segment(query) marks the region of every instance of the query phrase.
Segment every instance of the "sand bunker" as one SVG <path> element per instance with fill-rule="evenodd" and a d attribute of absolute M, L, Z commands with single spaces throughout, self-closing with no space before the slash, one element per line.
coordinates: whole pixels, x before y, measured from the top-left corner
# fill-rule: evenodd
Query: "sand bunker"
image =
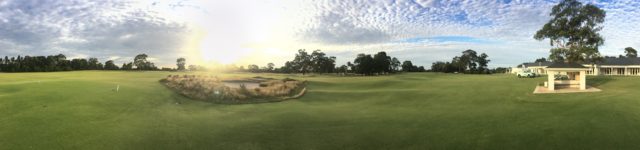
<path fill-rule="evenodd" d="M 223 79 L 212 76 L 180 75 L 171 75 L 159 81 L 174 91 L 175 91 L 190 98 L 200 100 L 222 103 L 250 103 L 267 102 L 280 101 L 288 99 L 295 98 L 302 96 L 306 90 L 304 82 L 287 78 L 283 79 L 277 79 L 257 77 L 251 78 L 231 78 Z"/>

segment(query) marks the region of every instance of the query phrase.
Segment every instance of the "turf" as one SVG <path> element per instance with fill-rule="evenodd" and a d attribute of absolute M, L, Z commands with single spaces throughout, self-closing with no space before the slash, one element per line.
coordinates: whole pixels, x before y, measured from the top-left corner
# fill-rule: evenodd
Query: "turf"
<path fill-rule="evenodd" d="M 590 77 L 588 82 L 604 91 L 597 93 L 538 95 L 531 94 L 535 85 L 542 82 L 545 78 L 521 79 L 507 75 L 473 75 L 422 73 L 372 77 L 339 77 L 327 75 L 308 76 L 267 74 L 214 74 L 218 76 L 230 76 L 247 77 L 258 76 L 282 78 L 287 77 L 309 81 L 307 94 L 300 99 L 274 103 L 235 105 L 216 104 L 190 100 L 176 94 L 159 84 L 158 80 L 172 73 L 168 72 L 133 72 L 80 71 L 74 72 L 0 74 L 0 149 L 348 149 L 639 149 L 640 133 L 640 77 Z M 120 84 L 119 92 L 113 91 Z"/>

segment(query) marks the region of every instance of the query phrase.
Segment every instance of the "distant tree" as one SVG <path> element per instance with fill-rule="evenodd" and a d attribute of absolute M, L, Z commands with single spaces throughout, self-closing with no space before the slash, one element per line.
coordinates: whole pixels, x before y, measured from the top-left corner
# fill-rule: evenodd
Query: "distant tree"
<path fill-rule="evenodd" d="M 490 72 L 495 73 L 506 73 L 508 69 L 509 68 L 500 67 L 498 67 L 494 69 Z"/>
<path fill-rule="evenodd" d="M 635 58 L 637 57 L 637 52 L 634 48 L 630 47 L 627 47 L 623 50 L 625 50 L 626 57 Z"/>
<path fill-rule="evenodd" d="M 469 49 L 462 52 L 462 56 L 456 56 L 452 58 L 451 62 L 443 62 L 439 61 L 432 64 L 431 69 L 432 72 L 441 72 L 450 73 L 454 72 L 469 73 L 488 73 L 492 72 L 488 68 L 488 64 L 491 60 L 488 59 L 489 55 L 482 53 L 478 56 L 474 50 Z"/>
<path fill-rule="evenodd" d="M 10 69 L 7 71 L 13 72 L 17 71 L 17 67 L 18 68 L 16 64 L 16 60 L 15 57 L 11 57 L 11 59 L 6 59 L 10 62 L 8 66 L 9 66 Z"/>
<path fill-rule="evenodd" d="M 393 57 L 391 61 L 391 65 L 393 73 L 394 72 L 399 71 L 400 65 L 401 67 L 401 62 L 395 57 Z"/>
<path fill-rule="evenodd" d="M 245 66 L 241 66 L 238 68 L 238 72 L 244 72 L 247 70 L 243 67 Z M 191 68 L 191 66 L 188 67 Z M 191 69 L 190 68 L 190 70 L 191 70 Z"/>
<path fill-rule="evenodd" d="M 349 61 L 348 63 L 347 61 L 347 63 L 348 68 L 349 66 L 348 71 L 354 71 L 355 69 L 355 65 Z"/>
<path fill-rule="evenodd" d="M 335 62 L 336 58 L 334 57 L 329 57 L 324 53 L 320 50 L 316 50 L 312 52 L 311 57 L 312 71 L 316 73 L 332 73 L 335 66 Z"/>
<path fill-rule="evenodd" d="M 403 62 L 402 65 L 402 70 L 405 72 L 412 72 L 416 70 L 417 69 L 413 67 L 415 67 L 411 61 L 407 60 Z"/>
<path fill-rule="evenodd" d="M 99 62 L 100 61 L 96 58 L 89 58 L 88 63 L 89 66 L 88 66 L 90 70 L 102 70 L 103 68 L 103 64 Z"/>
<path fill-rule="evenodd" d="M 275 65 L 274 63 L 268 63 L 267 66 L 267 72 L 271 72 L 274 71 Z"/>
<path fill-rule="evenodd" d="M 584 5 L 580 2 L 576 0 L 563 0 L 552 8 L 550 15 L 553 18 L 543 26 L 533 37 L 538 40 L 550 39 L 550 45 L 555 47 L 550 50 L 551 53 L 549 58 L 553 61 L 583 62 L 589 60 L 597 60 L 599 55 L 598 47 L 604 43 L 604 40 L 598 32 L 602 30 L 601 24 L 604 22 L 606 14 L 605 11 L 592 4 L 588 4 Z"/>
<path fill-rule="evenodd" d="M 197 71 L 198 69 L 199 68 L 195 65 L 189 65 L 189 67 L 188 67 L 190 71 Z M 243 70 L 244 70 L 244 69 L 243 68 Z"/>
<path fill-rule="evenodd" d="M 446 62 L 439 61 L 432 63 L 431 70 L 433 72 L 447 72 L 447 67 L 448 63 Z"/>
<path fill-rule="evenodd" d="M 104 69 L 107 70 L 119 70 L 119 67 L 116 65 L 115 65 L 113 60 L 109 60 L 105 62 Z"/>
<path fill-rule="evenodd" d="M 56 61 L 57 61 L 57 66 L 59 71 L 68 71 L 72 70 L 70 65 L 70 61 L 68 60 L 67 60 L 66 56 L 62 54 L 57 54 L 59 55 L 54 56 Z"/>
<path fill-rule="evenodd" d="M 424 72 L 427 70 L 423 67 L 425 66 L 421 66 L 417 67 L 416 73 L 417 72 Z"/>
<path fill-rule="evenodd" d="M 491 61 L 488 59 L 488 55 L 484 53 L 482 53 L 476 60 L 478 64 L 478 69 L 477 73 L 490 73 L 490 70 L 488 68 L 488 63 Z"/>
<path fill-rule="evenodd" d="M 358 54 L 355 60 L 354 59 L 355 73 L 367 75 L 371 75 L 373 74 L 375 70 L 374 69 L 375 65 L 373 57 L 370 55 L 362 54 Z"/>
<path fill-rule="evenodd" d="M 123 63 L 120 69 L 121 70 L 128 70 L 127 67 L 127 63 Z"/>
<path fill-rule="evenodd" d="M 373 56 L 374 64 L 374 69 L 373 71 L 377 73 L 387 73 L 391 72 L 392 67 L 391 66 L 391 57 L 387 56 L 386 52 L 382 51 L 380 52 L 379 52 Z"/>
<path fill-rule="evenodd" d="M 597 51 L 586 51 L 585 53 L 584 51 L 584 55 L 583 59 L 584 59 L 582 62 L 590 64 L 592 68 L 594 68 L 596 63 L 601 62 L 605 59 L 600 55 L 601 54 Z"/>
<path fill-rule="evenodd" d="M 468 72 L 475 72 L 477 69 L 478 64 L 476 63 L 478 59 L 477 52 L 473 50 L 469 49 L 462 52 L 462 56 L 460 58 L 460 64 L 461 62 L 464 66 L 465 67 L 463 71 Z"/>
<path fill-rule="evenodd" d="M 312 60 L 312 56 L 307 53 L 306 50 L 302 49 L 300 49 L 292 62 L 294 65 L 294 67 L 292 69 L 296 70 L 297 72 L 301 72 L 303 75 L 311 71 L 313 63 Z"/>
<path fill-rule="evenodd" d="M 255 73 L 260 72 L 260 69 L 258 65 L 252 64 L 253 65 L 248 65 L 247 67 L 248 71 Z"/>
<path fill-rule="evenodd" d="M 71 62 L 71 66 L 73 70 L 88 70 L 90 68 L 89 65 L 88 61 L 86 59 L 82 59 L 76 58 L 77 59 L 72 59 Z"/>
<path fill-rule="evenodd" d="M 539 58 L 534 61 L 536 63 L 547 62 L 546 58 L 542 57 L 543 58 Z"/>
<path fill-rule="evenodd" d="M 281 73 L 293 73 L 295 72 L 294 65 L 291 61 L 286 61 L 284 65 L 279 69 Z"/>
<path fill-rule="evenodd" d="M 186 59 L 184 58 L 178 58 L 176 62 L 177 64 L 177 70 L 181 71 L 186 69 L 185 67 L 186 63 Z"/>
<path fill-rule="evenodd" d="M 336 70 L 336 73 L 342 73 L 346 74 L 348 71 L 348 66 L 347 65 L 343 65 L 339 67 L 338 67 L 334 70 Z"/>
<path fill-rule="evenodd" d="M 147 60 L 148 56 L 149 55 L 144 54 L 140 54 L 136 56 L 135 55 L 133 64 L 136 68 L 136 70 L 158 70 L 158 69 L 155 65 L 155 64 Z"/>
<path fill-rule="evenodd" d="M 147 70 L 149 68 L 147 59 L 149 57 L 145 54 L 140 54 L 136 56 L 135 55 L 134 61 L 133 63 L 137 70 Z"/>
<path fill-rule="evenodd" d="M 121 70 L 133 70 L 133 63 L 131 62 L 127 63 L 123 63 Z"/>

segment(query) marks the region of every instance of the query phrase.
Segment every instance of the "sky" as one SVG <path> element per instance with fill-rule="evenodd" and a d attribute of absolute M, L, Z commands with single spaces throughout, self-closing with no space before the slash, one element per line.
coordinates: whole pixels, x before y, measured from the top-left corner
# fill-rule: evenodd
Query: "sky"
<path fill-rule="evenodd" d="M 379 0 L 0 0 L 0 55 L 52 55 L 61 53 L 70 58 L 82 58 L 95 57 L 102 61 L 113 60 L 119 64 L 132 61 L 135 55 L 146 52 L 158 66 L 175 67 L 175 60 L 179 57 L 186 58 L 188 64 L 210 65 L 215 64 L 256 64 L 263 66 L 271 61 L 280 67 L 286 60 L 292 60 L 298 49 L 314 50 L 319 49 L 331 56 L 336 56 L 338 66 L 352 60 L 360 53 L 374 53 L 385 50 L 389 55 L 427 67 L 435 61 L 449 61 L 467 48 L 489 55 L 490 67 L 508 67 L 547 56 L 550 48 L 548 40 L 540 41 L 533 39 L 533 35 L 550 19 L 550 10 L 558 1 L 552 0 Z M 593 4 L 605 10 L 607 14 L 602 32 L 606 44 L 599 49 L 603 55 L 620 55 L 625 47 L 640 47 L 640 9 L 640 1 L 630 0 L 592 0 L 581 2 Z"/>

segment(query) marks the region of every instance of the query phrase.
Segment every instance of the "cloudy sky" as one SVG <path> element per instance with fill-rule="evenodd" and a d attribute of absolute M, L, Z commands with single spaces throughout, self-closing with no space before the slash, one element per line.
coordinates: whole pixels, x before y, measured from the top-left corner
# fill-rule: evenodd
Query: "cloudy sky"
<path fill-rule="evenodd" d="M 489 54 L 491 60 L 490 67 L 513 66 L 524 61 L 531 61 L 536 58 L 548 56 L 549 41 L 535 41 L 531 36 L 550 19 L 549 13 L 556 0 L 381 0 L 254 0 L 101 0 L 0 0 L 0 55 L 49 55 L 62 53 L 71 58 L 98 57 L 101 61 L 114 60 L 119 63 L 131 61 L 136 54 L 146 53 L 160 66 L 174 67 L 176 57 L 186 57 L 189 63 L 208 64 L 255 64 L 264 65 L 270 62 L 280 65 L 291 59 L 298 49 L 316 50 L 321 49 L 330 55 L 337 56 L 339 65 L 352 60 L 356 54 L 383 51 L 402 60 L 412 60 L 415 64 L 428 66 L 435 61 L 448 61 L 463 50 L 470 49 Z M 625 47 L 640 47 L 640 1 L 628 0 L 598 0 L 582 2 L 595 4 L 608 12 L 602 33 L 606 41 L 600 52 L 606 55 L 620 55 Z"/>

